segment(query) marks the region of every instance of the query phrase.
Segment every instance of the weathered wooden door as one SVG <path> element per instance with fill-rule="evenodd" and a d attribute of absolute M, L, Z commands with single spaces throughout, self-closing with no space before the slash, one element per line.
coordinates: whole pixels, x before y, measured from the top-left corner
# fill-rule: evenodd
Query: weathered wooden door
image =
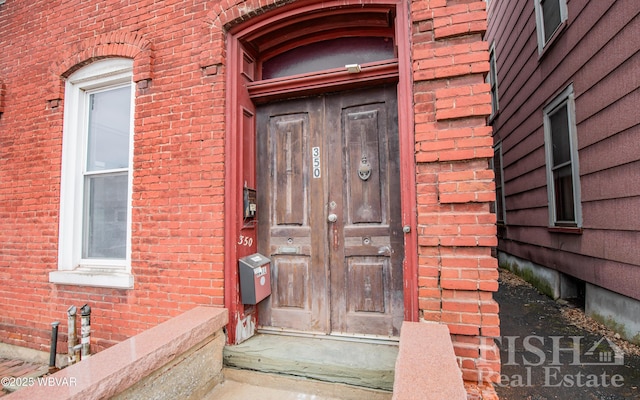
<path fill-rule="evenodd" d="M 259 250 L 272 259 L 272 295 L 261 304 L 260 325 L 267 328 L 330 334 L 398 336 L 403 316 L 402 265 L 404 253 L 400 215 L 399 164 L 396 91 L 390 86 L 285 101 L 262 106 L 258 110 L 257 128 L 258 224 Z"/>

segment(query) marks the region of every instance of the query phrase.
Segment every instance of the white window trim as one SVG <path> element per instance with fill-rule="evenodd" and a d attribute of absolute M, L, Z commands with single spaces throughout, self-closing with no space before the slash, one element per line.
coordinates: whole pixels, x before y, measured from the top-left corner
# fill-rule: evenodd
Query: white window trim
<path fill-rule="evenodd" d="M 50 272 L 49 281 L 53 283 L 129 289 L 133 288 L 134 280 L 131 271 L 131 232 L 133 149 L 133 124 L 135 88 L 132 83 L 133 63 L 132 59 L 115 58 L 98 61 L 82 68 L 71 75 L 66 82 L 65 91 L 63 133 L 59 233 L 58 270 Z M 86 111 L 83 105 L 90 90 L 121 86 L 128 83 L 132 85 L 131 116 L 131 130 L 129 148 L 129 178 L 126 244 L 126 257 L 122 260 L 82 260 L 83 184 L 82 166 L 85 159 L 86 121 Z"/>
<path fill-rule="evenodd" d="M 548 42 L 552 41 L 561 27 L 564 21 L 566 21 L 568 17 L 568 11 L 567 7 L 566 0 L 559 0 L 560 14 L 560 24 L 556 30 L 551 36 L 549 41 L 545 41 L 544 23 L 543 12 L 541 4 L 541 0 L 534 0 L 535 11 L 537 32 L 538 46 L 538 53 L 542 54 Z"/>
<path fill-rule="evenodd" d="M 549 227 L 556 228 L 565 226 L 558 223 L 556 214 L 555 193 L 555 188 L 553 176 L 553 151 L 552 144 L 551 127 L 549 115 L 559 107 L 566 103 L 567 107 L 569 130 L 569 138 L 572 174 L 572 181 L 575 218 L 576 228 L 582 228 L 581 196 L 580 185 L 577 142 L 577 132 L 575 114 L 575 102 L 573 84 L 571 84 L 543 109 L 544 120 L 545 150 L 546 161 L 547 183 L 549 218 Z"/>

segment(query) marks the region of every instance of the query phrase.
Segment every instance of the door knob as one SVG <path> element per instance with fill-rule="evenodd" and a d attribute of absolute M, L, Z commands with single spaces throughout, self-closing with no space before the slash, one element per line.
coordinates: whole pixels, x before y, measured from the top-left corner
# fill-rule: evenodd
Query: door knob
<path fill-rule="evenodd" d="M 332 213 L 328 215 L 328 220 L 330 223 L 334 223 L 336 222 L 338 217 L 337 216 L 336 214 Z"/>

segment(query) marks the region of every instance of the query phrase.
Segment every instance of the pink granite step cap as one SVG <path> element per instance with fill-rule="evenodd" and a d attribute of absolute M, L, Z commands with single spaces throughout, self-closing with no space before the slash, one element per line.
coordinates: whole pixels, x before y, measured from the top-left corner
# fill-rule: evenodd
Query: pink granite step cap
<path fill-rule="evenodd" d="M 462 373 L 457 362 L 448 327 L 442 324 L 425 322 L 406 322 L 402 324 L 398 357 L 396 363 L 393 393 L 393 400 L 466 400 L 467 396 L 462 377 Z"/>
<path fill-rule="evenodd" d="M 123 391 L 180 355 L 222 329 L 228 322 L 228 311 L 223 308 L 205 307 L 199 306 L 148 330 L 115 345 L 73 365 L 59 371 L 43 380 L 36 380 L 32 386 L 21 389 L 6 397 L 9 400 L 29 399 L 84 400 L 105 399 Z"/>

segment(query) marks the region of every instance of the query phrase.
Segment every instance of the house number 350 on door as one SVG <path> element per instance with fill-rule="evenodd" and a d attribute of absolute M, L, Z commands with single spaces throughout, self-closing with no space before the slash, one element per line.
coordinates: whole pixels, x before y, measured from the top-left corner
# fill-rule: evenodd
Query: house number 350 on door
<path fill-rule="evenodd" d="M 320 178 L 321 176 L 320 163 L 320 147 L 313 147 L 312 150 L 312 159 L 313 171 L 312 169 L 313 174 L 313 178 Z"/>

